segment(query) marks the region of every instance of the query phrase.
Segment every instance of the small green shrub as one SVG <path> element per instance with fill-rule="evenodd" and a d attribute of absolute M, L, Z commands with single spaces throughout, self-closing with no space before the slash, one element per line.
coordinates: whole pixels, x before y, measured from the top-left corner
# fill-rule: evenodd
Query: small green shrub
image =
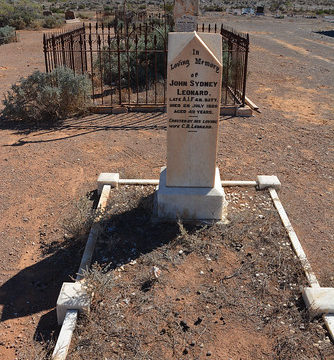
<path fill-rule="evenodd" d="M 118 63 L 117 43 L 115 38 L 110 42 L 110 49 L 105 47 L 101 57 L 96 60 L 94 67 L 97 74 L 103 79 L 103 83 L 109 85 L 120 80 L 121 85 L 126 85 L 134 89 L 141 89 L 153 82 L 163 79 L 165 75 L 164 40 L 167 36 L 164 32 L 164 26 L 154 28 L 148 35 L 146 49 L 149 51 L 145 52 L 145 38 L 144 34 L 138 37 L 137 49 L 134 36 L 129 37 L 127 44 L 125 37 L 121 39 L 119 48 L 120 52 L 120 60 Z M 167 33 L 169 32 L 169 27 L 167 27 Z M 125 51 L 128 47 L 129 52 Z M 156 37 L 156 43 L 153 42 Z M 120 69 L 117 68 L 119 63 Z M 148 82 L 146 85 L 146 77 Z"/>
<path fill-rule="evenodd" d="M 19 30 L 30 26 L 41 14 L 41 6 L 37 3 L 25 0 L 18 0 L 14 5 L 4 0 L 0 0 L 0 27 L 8 25 L 13 27 Z"/>
<path fill-rule="evenodd" d="M 37 124 L 47 121 L 53 123 L 55 123 L 70 116 L 86 111 L 90 103 L 91 83 L 87 75 L 75 75 L 71 69 L 67 68 L 58 68 L 50 73 L 44 73 L 37 71 L 26 78 L 21 78 L 19 84 L 14 84 L 3 100 L 4 108 L 2 112 L 2 118 L 6 120 L 21 121 L 31 122 Z"/>
<path fill-rule="evenodd" d="M 3 26 L 5 27 L 0 27 L 0 45 L 3 44 L 5 44 L 16 41 L 16 37 L 15 28 L 14 28 L 10 26 Z"/>
<path fill-rule="evenodd" d="M 60 15 L 52 15 L 54 16 L 49 16 L 44 19 L 43 24 L 43 28 L 50 28 L 48 29 L 54 28 L 61 27 L 64 23 L 63 17 Z"/>

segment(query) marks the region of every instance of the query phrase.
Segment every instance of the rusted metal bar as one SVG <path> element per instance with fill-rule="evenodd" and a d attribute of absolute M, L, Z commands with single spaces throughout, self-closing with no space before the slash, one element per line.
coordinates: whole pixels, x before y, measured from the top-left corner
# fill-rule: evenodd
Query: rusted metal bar
<path fill-rule="evenodd" d="M 70 55 L 71 63 L 71 67 L 75 74 L 75 65 L 74 61 L 73 42 L 73 36 L 71 33 L 70 38 L 70 51 L 71 57 Z"/>
<path fill-rule="evenodd" d="M 84 43 L 83 41 L 84 47 L 84 54 L 85 68 L 85 72 L 89 71 L 88 70 L 87 56 L 86 39 L 86 31 L 85 24 L 83 24 L 83 35 Z"/>
<path fill-rule="evenodd" d="M 66 65 L 66 55 L 65 50 L 64 37 L 62 36 L 60 37 L 61 45 L 62 61 L 63 66 L 65 67 Z"/>
<path fill-rule="evenodd" d="M 136 102 L 138 105 L 139 101 L 139 88 L 138 71 L 138 35 L 136 32 L 135 41 L 135 48 L 136 66 Z"/>
<path fill-rule="evenodd" d="M 146 97 L 145 95 L 146 103 L 148 103 L 148 59 L 147 42 L 147 37 L 148 27 L 146 22 L 145 31 L 145 41 L 144 39 L 145 45 L 145 74 L 146 78 L 145 85 Z"/>
<path fill-rule="evenodd" d="M 118 30 L 117 33 L 117 46 L 118 64 L 118 84 L 119 100 L 119 104 L 120 106 L 122 102 L 121 91 L 121 67 L 120 50 L 120 38 Z"/>
<path fill-rule="evenodd" d="M 47 44 L 46 34 L 43 34 L 43 48 L 44 54 L 45 68 L 47 73 L 49 72 L 48 63 L 48 58 L 47 60 L 48 55 L 48 51 Z"/>
<path fill-rule="evenodd" d="M 79 43 L 80 47 L 80 51 L 81 67 L 81 74 L 85 73 L 84 72 L 84 62 L 83 47 L 83 41 L 81 33 L 80 35 Z"/>
<path fill-rule="evenodd" d="M 94 74 L 93 57 L 92 41 L 91 26 L 90 27 L 90 33 L 88 38 L 89 40 L 90 59 L 91 71 L 92 90 L 93 101 L 95 105 L 95 97 L 94 80 Z"/>
<path fill-rule="evenodd" d="M 110 32 L 108 32 L 108 50 L 109 74 L 109 81 L 111 90 L 110 92 L 110 96 L 111 106 L 113 103 L 113 95 L 112 78 L 112 64 L 111 47 L 111 41 Z M 109 26 L 108 29 L 109 31 Z"/>
<path fill-rule="evenodd" d="M 52 55 L 53 61 L 53 68 L 56 68 L 57 67 L 56 54 L 55 41 L 55 37 L 56 36 L 52 35 L 52 46 L 53 50 L 52 54 L 54 55 Z"/>
<path fill-rule="evenodd" d="M 155 34 L 154 37 L 154 75 L 155 73 L 154 81 L 154 102 L 156 105 L 157 101 L 157 39 Z"/>
<path fill-rule="evenodd" d="M 244 60 L 244 65 L 243 80 L 242 97 L 242 106 L 245 106 L 246 89 L 247 75 L 248 56 L 249 50 L 249 34 L 247 34 L 247 43 L 245 55 Z"/>
<path fill-rule="evenodd" d="M 166 104 L 166 96 L 167 78 L 167 58 L 168 54 L 167 45 L 167 34 L 165 34 L 164 43 L 164 53 L 163 57 L 164 61 L 164 70 L 163 89 L 164 92 L 163 97 L 163 103 Z"/>
<path fill-rule="evenodd" d="M 102 58 L 101 43 L 101 39 L 100 35 L 97 35 L 97 47 L 99 63 L 100 83 L 101 98 L 102 106 L 104 103 L 104 97 L 103 80 L 104 73 L 103 70 Z"/>
<path fill-rule="evenodd" d="M 130 52 L 129 45 L 129 35 L 128 22 L 126 25 L 126 32 L 125 45 L 125 49 L 127 58 L 127 62 L 128 80 L 127 88 L 128 96 L 128 102 L 130 105 L 130 96 L 131 84 L 130 69 L 130 65 L 129 50 Z"/>

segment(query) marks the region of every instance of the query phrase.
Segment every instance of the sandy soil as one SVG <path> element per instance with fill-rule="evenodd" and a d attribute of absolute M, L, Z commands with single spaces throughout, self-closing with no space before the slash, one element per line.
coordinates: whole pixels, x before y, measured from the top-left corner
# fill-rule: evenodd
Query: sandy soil
<path fill-rule="evenodd" d="M 128 115 L 94 115 L 80 119 L 67 120 L 62 127 L 31 132 L 1 126 L 0 147 L 0 260 L 0 359 L 22 358 L 22 348 L 32 348 L 34 342 L 51 336 L 52 331 L 56 331 L 54 306 L 62 282 L 75 272 L 80 248 L 64 249 L 50 246 L 64 239 L 63 223 L 74 211 L 78 199 L 95 190 L 97 177 L 100 172 L 120 172 L 122 177 L 158 177 L 160 167 L 166 163 L 166 143 L 165 114 L 132 114 Z M 315 19 L 296 19 L 248 18 L 231 16 L 224 19 L 225 23 L 241 31 L 249 31 L 251 39 L 251 47 L 247 96 L 260 107 L 262 113 L 250 118 L 222 117 L 219 142 L 218 163 L 223 179 L 254 180 L 258 174 L 276 174 L 282 182 L 280 197 L 322 286 L 333 286 L 334 247 L 333 242 L 333 105 L 334 39 L 312 31 L 328 30 L 331 24 Z M 0 94 L 21 76 L 30 74 L 35 68 L 43 69 L 41 32 L 20 32 L 21 42 L 0 46 Z M 73 263 L 73 269 L 64 265 Z"/>

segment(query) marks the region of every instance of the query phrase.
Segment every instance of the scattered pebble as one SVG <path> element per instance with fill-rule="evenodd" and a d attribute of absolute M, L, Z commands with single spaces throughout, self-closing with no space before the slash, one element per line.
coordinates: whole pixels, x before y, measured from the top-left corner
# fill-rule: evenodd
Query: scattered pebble
<path fill-rule="evenodd" d="M 153 274 L 155 278 L 158 278 L 161 274 L 161 269 L 160 271 L 159 267 L 155 266 L 153 266 Z"/>

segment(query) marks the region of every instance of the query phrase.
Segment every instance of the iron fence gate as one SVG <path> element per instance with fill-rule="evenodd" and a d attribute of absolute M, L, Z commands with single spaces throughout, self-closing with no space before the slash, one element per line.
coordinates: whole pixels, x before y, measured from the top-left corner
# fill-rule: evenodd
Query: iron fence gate
<path fill-rule="evenodd" d="M 128 23 L 106 24 L 99 22 L 95 24 L 84 25 L 71 31 L 59 34 L 44 35 L 43 40 L 46 71 L 49 72 L 59 66 L 66 66 L 70 68 L 76 73 L 88 73 L 92 83 L 92 98 L 96 106 L 112 106 L 117 105 L 132 106 L 147 106 L 151 105 L 162 106 L 166 104 L 167 54 L 167 35 L 170 27 L 165 23 L 153 22 L 129 25 Z M 222 106 L 231 105 L 244 105 L 245 101 L 249 42 L 249 35 L 239 34 L 227 29 L 222 24 L 220 27 L 203 24 L 196 29 L 200 32 L 219 32 L 222 36 L 222 54 L 223 64 L 222 95 L 221 102 Z"/>

